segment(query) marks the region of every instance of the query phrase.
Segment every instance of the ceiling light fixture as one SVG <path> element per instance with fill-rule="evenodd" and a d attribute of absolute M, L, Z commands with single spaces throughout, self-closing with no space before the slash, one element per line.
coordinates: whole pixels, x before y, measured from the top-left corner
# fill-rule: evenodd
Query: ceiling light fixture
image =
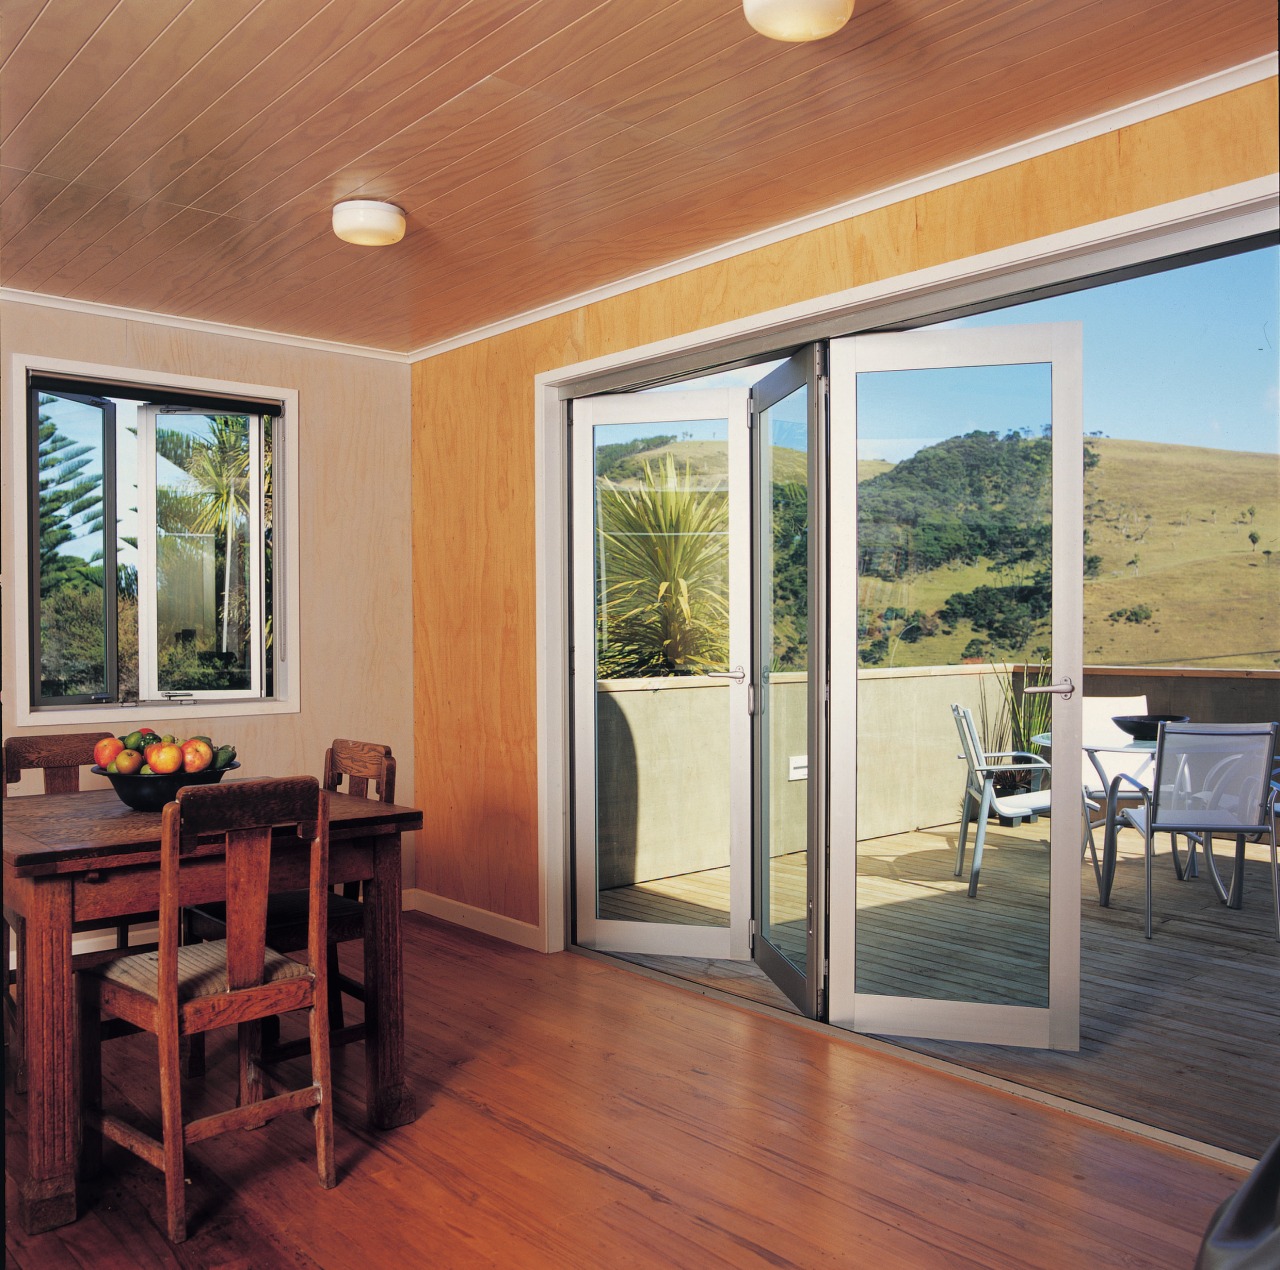
<path fill-rule="evenodd" d="M 854 0 L 743 0 L 744 13 L 750 25 L 761 34 L 780 41 L 797 42 L 817 40 L 832 35 L 843 27 L 853 12 Z"/>
<path fill-rule="evenodd" d="M 358 245 L 379 246 L 394 244 L 403 238 L 406 226 L 405 213 L 401 208 L 391 203 L 372 200 L 355 199 L 339 202 L 332 208 L 332 230 L 341 240 Z"/>

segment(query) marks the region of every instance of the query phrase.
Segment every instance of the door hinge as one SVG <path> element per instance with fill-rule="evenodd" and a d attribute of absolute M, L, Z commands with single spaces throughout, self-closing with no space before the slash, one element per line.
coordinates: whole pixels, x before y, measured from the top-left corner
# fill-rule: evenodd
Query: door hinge
<path fill-rule="evenodd" d="M 754 918 L 749 921 L 749 948 L 751 952 L 754 952 L 756 937 L 756 921 Z"/>

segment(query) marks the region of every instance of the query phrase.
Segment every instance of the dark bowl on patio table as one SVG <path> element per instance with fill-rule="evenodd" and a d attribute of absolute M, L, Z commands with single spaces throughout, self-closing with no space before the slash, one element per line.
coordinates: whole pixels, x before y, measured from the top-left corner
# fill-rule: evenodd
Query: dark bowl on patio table
<path fill-rule="evenodd" d="M 1189 722 L 1189 716 L 1165 714 L 1118 716 L 1113 717 L 1113 722 L 1126 733 L 1136 740 L 1153 741 L 1157 739 L 1159 723 L 1182 723 Z"/>
<path fill-rule="evenodd" d="M 130 774 L 112 773 L 96 765 L 91 768 L 92 772 L 106 777 L 121 800 L 131 809 L 144 812 L 159 812 L 169 802 L 174 800 L 179 789 L 191 785 L 217 784 L 226 773 L 240 767 L 238 761 L 233 761 L 222 769 L 207 768 L 194 774 L 181 771 L 165 774 Z"/>

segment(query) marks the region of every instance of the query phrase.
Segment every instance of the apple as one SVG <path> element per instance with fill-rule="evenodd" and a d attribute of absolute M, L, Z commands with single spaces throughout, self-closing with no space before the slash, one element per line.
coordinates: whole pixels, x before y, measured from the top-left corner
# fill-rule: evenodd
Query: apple
<path fill-rule="evenodd" d="M 151 764 L 153 753 L 163 744 L 157 739 L 143 745 L 142 751 L 145 763 L 149 765 Z"/>
<path fill-rule="evenodd" d="M 162 774 L 168 774 L 178 771 L 183 765 L 183 752 L 177 744 L 161 744 L 151 748 L 148 758 L 148 763 L 153 773 Z"/>
<path fill-rule="evenodd" d="M 116 771 L 121 774 L 136 774 L 143 765 L 143 755 L 136 750 L 126 748 L 116 755 L 115 762 Z"/>
<path fill-rule="evenodd" d="M 196 773 L 204 770 L 212 764 L 214 757 L 214 753 L 210 745 L 201 738 L 191 738 L 183 743 L 180 748 L 183 754 L 183 770 L 188 773 Z"/>
<path fill-rule="evenodd" d="M 95 745 L 93 753 L 94 761 L 97 766 L 105 769 L 125 747 L 117 737 L 105 737 Z"/>

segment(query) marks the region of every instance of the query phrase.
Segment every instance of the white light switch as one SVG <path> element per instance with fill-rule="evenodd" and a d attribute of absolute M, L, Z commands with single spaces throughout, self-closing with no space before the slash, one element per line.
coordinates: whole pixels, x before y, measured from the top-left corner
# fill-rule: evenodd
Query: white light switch
<path fill-rule="evenodd" d="M 790 756 L 788 777 L 789 781 L 807 780 L 807 754 L 799 756 Z"/>

